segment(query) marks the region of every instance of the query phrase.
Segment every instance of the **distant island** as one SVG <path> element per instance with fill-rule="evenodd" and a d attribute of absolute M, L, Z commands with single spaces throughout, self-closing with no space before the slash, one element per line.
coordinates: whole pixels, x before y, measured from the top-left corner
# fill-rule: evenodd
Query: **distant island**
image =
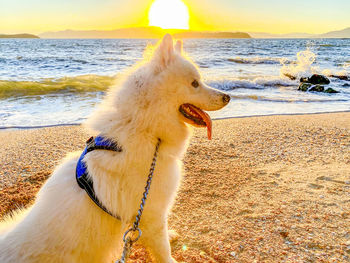
<path fill-rule="evenodd" d="M 0 38 L 39 38 L 38 36 L 30 34 L 0 34 Z"/>
<path fill-rule="evenodd" d="M 252 38 L 248 33 L 236 32 L 219 32 L 201 31 L 179 30 L 175 29 L 173 30 L 165 30 L 161 28 L 157 27 L 135 27 L 133 28 L 125 28 L 107 31 L 97 30 L 88 30 L 82 31 L 72 30 L 68 30 L 53 32 L 47 32 L 40 34 L 40 38 L 128 38 L 157 39 L 161 38 L 164 34 L 168 32 L 174 35 L 175 38 Z"/>

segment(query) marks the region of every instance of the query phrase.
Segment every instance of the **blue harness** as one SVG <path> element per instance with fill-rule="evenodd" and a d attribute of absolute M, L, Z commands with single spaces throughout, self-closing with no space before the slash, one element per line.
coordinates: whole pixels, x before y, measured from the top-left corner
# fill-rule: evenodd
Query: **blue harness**
<path fill-rule="evenodd" d="M 93 186 L 93 181 L 88 178 L 88 173 L 87 168 L 83 160 L 86 154 L 94 150 L 108 150 L 117 152 L 121 152 L 122 148 L 117 144 L 112 141 L 101 136 L 97 136 L 96 138 L 92 137 L 86 142 L 86 146 L 79 159 L 76 168 L 76 179 L 79 186 L 86 191 L 89 196 L 95 203 L 97 205 L 104 211 L 110 215 L 120 220 L 120 216 L 112 214 L 101 202 L 96 196 Z"/>

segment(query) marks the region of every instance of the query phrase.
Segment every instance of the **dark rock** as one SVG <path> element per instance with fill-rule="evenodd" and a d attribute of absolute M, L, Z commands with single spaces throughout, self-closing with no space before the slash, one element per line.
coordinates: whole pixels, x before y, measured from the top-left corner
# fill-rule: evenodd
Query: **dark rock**
<path fill-rule="evenodd" d="M 313 84 L 329 84 L 330 82 L 330 80 L 326 77 L 322 75 L 315 74 L 313 75 L 309 78 L 309 82 Z"/>
<path fill-rule="evenodd" d="M 301 91 L 305 92 L 308 91 L 320 92 L 329 93 L 338 93 L 340 92 L 333 89 L 334 88 L 329 88 L 325 89 L 324 86 L 320 85 L 313 85 L 310 83 L 306 83 L 304 82 L 299 85 L 298 90 Z"/>
<path fill-rule="evenodd" d="M 326 89 L 324 92 L 327 93 L 339 93 L 339 91 L 337 91 L 331 88 Z"/>
<path fill-rule="evenodd" d="M 301 83 L 298 88 L 298 90 L 305 92 L 309 90 L 308 89 L 312 86 L 310 83 Z"/>
<path fill-rule="evenodd" d="M 330 82 L 330 80 L 326 77 L 322 75 L 314 74 L 312 76 L 308 78 L 303 78 L 303 76 L 300 80 L 300 82 L 305 82 L 310 83 L 315 85 L 318 84 L 329 84 Z"/>
<path fill-rule="evenodd" d="M 308 90 L 310 91 L 323 92 L 324 92 L 324 86 L 318 85 L 316 85 L 312 87 Z"/>
<path fill-rule="evenodd" d="M 349 76 L 341 75 L 330 75 L 330 77 L 337 78 L 341 80 L 350 80 L 348 77 Z"/>

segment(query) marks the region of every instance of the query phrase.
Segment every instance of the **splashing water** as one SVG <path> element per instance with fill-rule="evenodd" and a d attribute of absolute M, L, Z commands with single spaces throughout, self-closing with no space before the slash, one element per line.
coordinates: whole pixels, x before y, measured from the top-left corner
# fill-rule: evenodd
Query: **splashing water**
<path fill-rule="evenodd" d="M 317 68 L 312 66 L 316 59 L 316 55 L 311 51 L 309 50 L 305 50 L 297 53 L 297 60 L 296 64 L 285 65 L 282 60 L 282 67 L 280 71 L 281 75 L 283 76 L 293 77 L 297 79 L 303 77 L 307 77 L 317 72 Z"/>
<path fill-rule="evenodd" d="M 280 73 L 280 77 L 286 76 L 292 79 L 299 79 L 302 77 L 308 77 L 314 74 L 321 74 L 329 77 L 332 76 L 346 76 L 350 75 L 350 63 L 345 62 L 342 67 L 344 69 L 340 70 L 330 69 L 329 68 L 321 70 L 318 66 L 312 66 L 316 60 L 316 54 L 308 49 L 307 50 L 301 51 L 297 53 L 297 61 L 294 63 L 289 63 L 281 58 L 280 62 L 282 66 Z"/>

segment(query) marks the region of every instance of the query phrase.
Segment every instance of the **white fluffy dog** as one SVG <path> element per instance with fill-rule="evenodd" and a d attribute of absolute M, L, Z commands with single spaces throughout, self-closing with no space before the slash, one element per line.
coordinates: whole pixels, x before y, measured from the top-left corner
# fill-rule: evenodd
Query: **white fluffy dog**
<path fill-rule="evenodd" d="M 97 133 L 118 143 L 122 148 L 122 152 L 115 152 L 104 150 L 96 150 L 89 153 L 84 158 L 97 197 L 109 211 L 120 216 L 121 220 L 116 219 L 105 212 L 92 201 L 84 190 L 79 187 L 76 181 L 75 172 L 79 154 L 73 154 L 64 160 L 55 170 L 38 194 L 34 205 L 26 211 L 3 223 L 0 239 L 0 263 L 41 263 L 45 262 L 56 263 L 66 263 L 113 262 L 120 256 L 123 234 L 133 222 L 137 213 L 158 138 L 161 142 L 153 180 L 140 225 L 142 235 L 139 241 L 149 250 L 155 262 L 177 262 L 172 258 L 168 234 L 167 217 L 181 179 L 181 159 L 186 149 L 191 132 L 189 125 L 207 127 L 209 138 L 211 134 L 211 118 L 201 109 L 211 111 L 221 109 L 229 102 L 229 96 L 210 88 L 203 83 L 197 68 L 182 53 L 182 42 L 178 41 L 173 46 L 173 38 L 167 34 L 160 42 L 151 56 L 133 70 L 120 85 L 120 89 L 112 89 L 99 108 L 87 121 L 87 125 Z"/>

